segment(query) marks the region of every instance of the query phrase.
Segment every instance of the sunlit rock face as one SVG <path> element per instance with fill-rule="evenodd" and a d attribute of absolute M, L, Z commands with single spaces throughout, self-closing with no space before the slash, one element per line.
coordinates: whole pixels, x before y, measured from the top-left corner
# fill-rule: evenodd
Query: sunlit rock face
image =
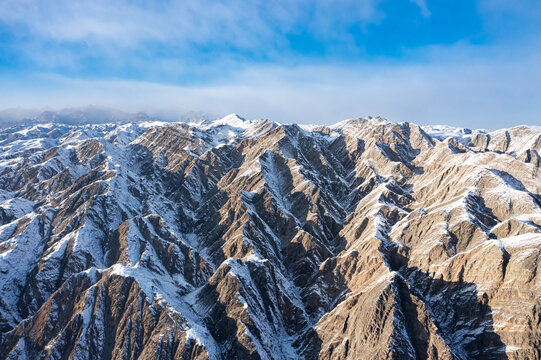
<path fill-rule="evenodd" d="M 494 132 L 392 123 L 380 118 L 349 120 L 327 127 L 283 125 L 264 120 L 249 121 L 233 115 L 211 122 L 74 125 L 44 124 L 0 130 L 0 359 L 398 359 L 540 359 L 541 344 L 541 129 L 532 127 L 518 127 Z"/>

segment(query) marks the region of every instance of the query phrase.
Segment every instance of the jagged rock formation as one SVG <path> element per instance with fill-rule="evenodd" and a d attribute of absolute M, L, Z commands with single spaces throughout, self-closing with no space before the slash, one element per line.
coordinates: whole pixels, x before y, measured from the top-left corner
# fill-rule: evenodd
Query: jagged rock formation
<path fill-rule="evenodd" d="M 233 115 L 217 121 L 194 124 L 147 123 L 116 125 L 37 125 L 0 130 L 0 359 L 246 359 L 541 359 L 541 187 L 540 174 L 541 130 L 530 126 L 489 132 L 390 123 L 380 118 L 350 120 L 328 127 L 307 127 L 246 120 Z"/>

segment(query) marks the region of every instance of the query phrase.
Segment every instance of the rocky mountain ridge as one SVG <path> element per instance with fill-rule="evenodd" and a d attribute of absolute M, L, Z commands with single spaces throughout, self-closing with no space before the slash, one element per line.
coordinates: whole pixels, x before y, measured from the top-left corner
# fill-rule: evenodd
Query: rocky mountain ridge
<path fill-rule="evenodd" d="M 491 132 L 422 127 L 407 123 L 397 124 L 378 118 L 348 120 L 329 127 L 284 125 L 265 120 L 248 121 L 232 114 L 220 120 L 188 123 L 91 124 L 87 125 L 45 124 L 0 129 L 0 359 L 155 359 L 217 359 L 240 358 L 269 359 L 541 359 L 541 283 L 540 270 L 541 228 L 541 130 L 525 126 Z"/>

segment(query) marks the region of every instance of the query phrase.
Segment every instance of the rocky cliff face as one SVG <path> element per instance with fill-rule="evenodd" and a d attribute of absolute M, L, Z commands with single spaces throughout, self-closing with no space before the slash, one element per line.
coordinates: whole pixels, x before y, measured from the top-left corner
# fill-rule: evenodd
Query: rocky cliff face
<path fill-rule="evenodd" d="M 395 124 L 379 118 L 349 120 L 330 127 L 306 127 L 245 120 L 233 115 L 211 123 L 189 124 L 146 123 L 122 125 L 38 125 L 0 130 L 0 359 L 300 359 L 541 359 L 541 129 L 525 127 L 489 132 Z"/>

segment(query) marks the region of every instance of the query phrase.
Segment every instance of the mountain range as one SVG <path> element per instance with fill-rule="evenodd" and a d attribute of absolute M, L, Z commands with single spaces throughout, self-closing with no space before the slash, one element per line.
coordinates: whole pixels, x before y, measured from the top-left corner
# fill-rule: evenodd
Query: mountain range
<path fill-rule="evenodd" d="M 529 126 L 490 131 L 391 122 L 378 117 L 347 120 L 330 126 L 281 124 L 267 120 L 248 120 L 233 114 L 217 120 L 202 118 L 170 123 L 144 117 L 101 122 L 100 114 L 80 121 L 60 121 L 53 116 L 0 129 L 0 359 L 541 359 L 541 128 Z"/>

